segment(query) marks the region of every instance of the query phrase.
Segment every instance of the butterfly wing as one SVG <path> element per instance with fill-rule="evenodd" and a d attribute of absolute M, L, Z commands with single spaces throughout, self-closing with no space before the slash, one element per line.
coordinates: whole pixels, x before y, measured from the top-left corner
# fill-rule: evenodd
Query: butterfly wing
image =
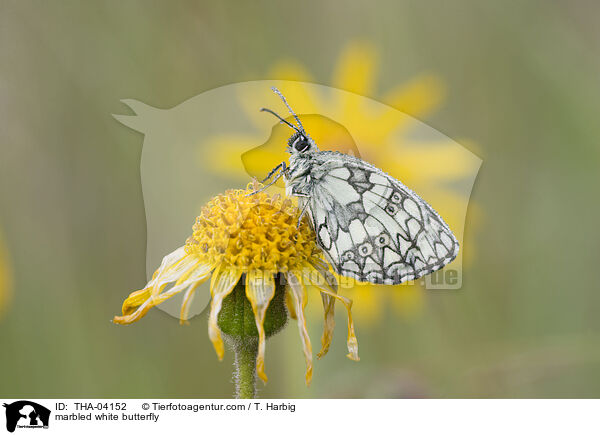
<path fill-rule="evenodd" d="M 338 274 L 352 277 L 360 281 L 384 284 L 397 284 L 415 279 L 442 268 L 456 257 L 459 247 L 458 242 L 447 225 L 435 210 L 415 193 L 400 182 L 367 162 L 347 155 L 323 151 L 319 155 L 312 172 L 311 191 L 309 202 L 310 216 L 319 244 Z"/>

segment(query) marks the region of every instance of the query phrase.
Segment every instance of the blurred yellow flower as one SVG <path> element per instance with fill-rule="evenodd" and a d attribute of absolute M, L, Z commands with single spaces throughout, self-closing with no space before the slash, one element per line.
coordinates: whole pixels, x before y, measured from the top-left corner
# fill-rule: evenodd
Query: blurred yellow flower
<path fill-rule="evenodd" d="M 444 86 L 438 78 L 432 75 L 422 75 L 407 83 L 392 88 L 380 98 L 389 108 L 374 106 L 370 99 L 356 97 L 375 94 L 378 62 L 377 51 L 369 44 L 355 43 L 347 46 L 338 59 L 331 82 L 332 86 L 349 92 L 328 93 L 311 84 L 312 76 L 302 65 L 292 61 L 282 61 L 274 67 L 269 75 L 279 80 L 295 81 L 288 86 L 278 85 L 301 118 L 302 123 L 321 150 L 334 150 L 357 155 L 400 180 L 434 206 L 454 231 L 462 230 L 465 216 L 448 210 L 465 209 L 469 196 L 458 192 L 451 186 L 473 177 L 473 161 L 465 158 L 453 141 L 440 135 L 431 139 L 415 138 L 411 136 L 418 122 L 413 118 L 422 118 L 438 107 L 444 95 Z M 275 166 L 288 158 L 284 150 L 290 133 L 284 125 L 276 125 L 266 143 L 257 147 L 263 140 L 261 133 L 244 135 L 226 134 L 215 137 L 204 147 L 205 153 L 201 157 L 207 169 L 239 179 L 247 179 L 248 174 L 261 180 Z M 412 282 L 392 287 L 366 284 L 342 277 L 344 292 L 356 302 L 355 317 L 373 321 L 381 318 L 385 307 L 390 307 L 400 314 L 409 316 L 420 311 L 422 296 L 418 283 Z M 240 95 L 240 102 L 252 122 L 258 127 L 264 125 L 264 117 L 257 109 L 266 103 L 255 95 Z M 240 155 L 245 170 L 239 170 Z M 334 114 L 335 120 L 322 114 Z M 399 111 L 411 116 L 399 116 Z"/>
<path fill-rule="evenodd" d="M 1 233 L 0 236 L 0 317 L 5 311 L 9 303 L 11 295 L 11 287 L 12 276 L 10 270 L 8 258 L 8 254 L 6 250 L 3 241 Z"/>
<path fill-rule="evenodd" d="M 278 195 L 272 196 L 257 190 L 258 184 L 254 188 L 230 190 L 212 199 L 202 210 L 193 227 L 193 235 L 187 239 L 186 244 L 164 258 L 161 265 L 145 288 L 131 293 L 122 306 L 122 316 L 115 316 L 113 321 L 118 324 L 130 324 L 142 318 L 149 309 L 184 291 L 180 317 L 181 324 L 186 322 L 191 302 L 197 287 L 212 276 L 210 288 L 212 297 L 208 325 L 208 333 L 220 360 L 224 357 L 224 349 L 219 316 L 228 296 L 241 284 L 245 289 L 245 296 L 251 304 L 258 340 L 256 372 L 263 381 L 267 381 L 264 366 L 265 340 L 269 334 L 266 320 L 269 307 L 277 298 L 276 292 L 280 289 L 286 293 L 280 295 L 287 305 L 287 311 L 292 318 L 297 320 L 306 363 L 306 384 L 310 383 L 312 375 L 312 350 L 304 313 L 307 300 L 306 284 L 319 289 L 324 307 L 324 327 L 320 357 L 327 353 L 331 342 L 334 325 L 334 306 L 336 300 L 342 302 L 348 313 L 348 334 L 347 345 L 350 359 L 358 360 L 358 346 L 351 313 L 352 301 L 337 294 L 337 283 L 316 244 L 314 235 L 305 218 L 297 225 L 300 212 L 289 199 L 282 200 Z M 246 334 L 250 328 L 244 324 Z"/>

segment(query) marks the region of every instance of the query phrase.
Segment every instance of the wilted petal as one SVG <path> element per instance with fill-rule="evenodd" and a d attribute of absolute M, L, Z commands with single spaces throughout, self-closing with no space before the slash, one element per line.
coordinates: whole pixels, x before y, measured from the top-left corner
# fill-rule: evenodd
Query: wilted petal
<path fill-rule="evenodd" d="M 323 302 L 323 334 L 321 337 L 321 349 L 317 355 L 317 358 L 321 358 L 327 354 L 333 338 L 333 331 L 335 327 L 335 298 L 325 293 L 321 293 L 321 298 Z M 314 261 L 312 264 L 313 268 L 307 267 L 303 268 L 304 278 L 307 282 L 311 282 L 315 280 L 327 282 L 334 293 L 337 293 L 338 283 L 335 277 L 327 268 L 326 263 L 319 261 Z M 318 276 L 307 279 L 306 275 L 318 273 Z"/>
<path fill-rule="evenodd" d="M 189 287 L 185 293 L 180 313 L 180 324 L 186 323 L 189 316 L 189 310 L 197 287 L 208 279 L 213 268 L 213 266 L 209 264 L 203 264 L 196 267 L 187 279 L 186 282 L 190 283 Z"/>
<path fill-rule="evenodd" d="M 152 281 L 143 289 L 134 292 L 130 294 L 123 304 L 122 308 L 123 316 L 115 316 L 113 322 L 120 324 L 129 324 L 138 320 L 144 316 L 150 308 L 159 304 L 188 288 L 187 299 L 190 291 L 209 277 L 213 266 L 209 264 L 198 264 L 198 262 L 187 263 L 189 270 L 183 270 L 181 278 L 166 292 L 159 294 L 153 294 Z"/>
<path fill-rule="evenodd" d="M 240 279 L 242 274 L 242 270 L 231 266 L 221 263 L 217 268 L 213 274 L 211 282 L 211 293 L 212 297 L 208 325 L 208 329 L 209 337 L 213 344 L 219 360 L 222 360 L 224 353 L 224 346 L 218 324 L 218 315 L 221 309 L 223 299 L 230 294 Z"/>
<path fill-rule="evenodd" d="M 186 255 L 179 259 L 167 267 L 163 267 L 164 261 L 160 268 L 158 273 L 156 276 L 147 286 L 152 288 L 152 296 L 158 296 L 165 286 L 172 282 L 176 282 L 176 285 L 185 281 L 190 274 L 195 270 L 195 267 L 201 264 L 199 259 L 194 256 Z"/>
<path fill-rule="evenodd" d="M 354 326 L 351 312 L 352 300 L 337 294 L 337 289 L 330 284 L 331 279 L 329 275 L 333 276 L 329 271 L 323 268 L 323 266 L 318 263 L 311 263 L 317 272 L 327 278 L 324 280 L 317 279 L 309 273 L 304 275 L 308 282 L 319 289 L 323 295 L 325 294 L 338 300 L 343 303 L 347 311 L 348 319 L 348 331 L 347 346 L 349 351 L 348 358 L 357 361 L 359 360 L 358 353 L 358 342 L 354 330 Z"/>
<path fill-rule="evenodd" d="M 122 308 L 123 316 L 114 316 L 113 322 L 119 324 L 130 324 L 142 318 L 147 312 L 151 308 L 160 302 L 154 297 L 155 287 L 158 281 L 158 277 L 175 264 L 181 261 L 186 255 L 184 247 L 181 247 L 164 257 L 159 268 L 153 275 L 153 277 L 143 289 L 131 293 L 124 302 Z"/>
<path fill-rule="evenodd" d="M 122 311 L 123 315 L 128 315 L 132 313 L 137 310 L 140 306 L 150 298 L 151 293 L 149 288 L 145 288 L 134 292 L 130 294 L 124 302 L 122 306 Z"/>
<path fill-rule="evenodd" d="M 285 302 L 289 317 L 294 320 L 297 320 L 297 317 L 294 305 L 294 300 L 291 294 L 291 292 L 285 292 Z"/>
<path fill-rule="evenodd" d="M 275 285 L 272 273 L 268 273 L 260 270 L 253 269 L 248 272 L 246 276 L 246 295 L 252 306 L 259 336 L 258 353 L 256 363 L 256 368 L 258 376 L 266 383 L 268 379 L 264 370 L 265 340 L 266 340 L 264 326 L 264 322 L 266 311 L 270 302 L 275 294 Z"/>
<path fill-rule="evenodd" d="M 189 310 L 195 294 L 196 289 L 202 282 L 198 282 L 192 284 L 185 292 L 180 312 L 180 325 L 188 324 Z"/>
<path fill-rule="evenodd" d="M 334 310 L 335 306 L 335 298 L 325 293 L 321 292 L 321 298 L 323 301 L 323 335 L 321 338 L 321 349 L 316 358 L 322 358 L 329 350 L 333 336 L 333 330 L 335 327 L 335 314 Z M 324 280 L 329 283 L 332 291 L 336 294 L 338 289 L 336 277 L 326 269 L 317 266 L 316 268 L 321 274 Z"/>
<path fill-rule="evenodd" d="M 162 274 L 165 270 L 170 268 L 179 261 L 186 256 L 185 247 L 183 246 L 164 257 L 158 269 L 154 273 L 152 279 L 148 284 L 148 287 L 151 283 L 154 284 L 157 277 Z"/>
<path fill-rule="evenodd" d="M 307 386 L 310 385 L 312 377 L 312 349 L 309 336 L 307 331 L 306 322 L 304 311 L 307 301 L 306 289 L 295 272 L 288 272 L 286 276 L 288 283 L 288 289 L 292 296 L 297 317 L 297 321 L 304 352 L 306 364 L 306 373 L 305 377 Z"/>
<path fill-rule="evenodd" d="M 113 323 L 127 325 L 133 323 L 142 318 L 146 314 L 148 310 L 154 306 L 154 303 L 151 297 L 144 302 L 134 311 L 129 314 L 122 316 L 114 316 Z"/>
<path fill-rule="evenodd" d="M 324 325 L 323 332 L 321 340 L 321 350 L 318 352 L 317 357 L 319 359 L 326 355 L 329 349 L 332 340 L 335 324 L 334 313 L 335 299 L 327 294 L 322 292 L 321 293 L 322 300 L 324 311 Z"/>

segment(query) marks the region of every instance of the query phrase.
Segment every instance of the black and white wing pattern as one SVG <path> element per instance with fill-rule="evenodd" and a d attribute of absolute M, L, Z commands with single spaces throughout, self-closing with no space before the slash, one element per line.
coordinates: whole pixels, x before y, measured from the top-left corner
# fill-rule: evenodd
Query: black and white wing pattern
<path fill-rule="evenodd" d="M 400 182 L 367 162 L 354 157 L 334 152 L 323 151 L 317 153 L 311 176 L 311 194 L 309 200 L 310 216 L 319 244 L 338 274 L 352 277 L 358 280 L 381 284 L 396 284 L 416 279 L 444 267 L 456 257 L 459 249 L 458 242 L 447 225 L 436 211 L 420 197 Z"/>

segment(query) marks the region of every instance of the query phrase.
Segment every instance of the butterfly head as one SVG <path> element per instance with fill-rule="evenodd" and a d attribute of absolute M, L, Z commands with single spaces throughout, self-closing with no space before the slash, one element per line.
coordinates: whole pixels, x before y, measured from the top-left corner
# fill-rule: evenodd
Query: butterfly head
<path fill-rule="evenodd" d="M 303 132 L 296 132 L 289 138 L 288 142 L 288 146 L 286 151 L 292 154 L 300 154 L 318 150 L 317 147 L 313 139 Z"/>
<path fill-rule="evenodd" d="M 292 154 L 302 154 L 310 152 L 318 151 L 316 144 L 312 138 L 308 134 L 305 130 L 299 118 L 289 105 L 285 98 L 277 88 L 273 87 L 272 89 L 282 100 L 296 121 L 297 126 L 283 118 L 272 110 L 264 108 L 260 110 L 270 113 L 279 119 L 283 123 L 287 125 L 295 131 L 288 141 L 288 145 L 286 151 Z"/>

